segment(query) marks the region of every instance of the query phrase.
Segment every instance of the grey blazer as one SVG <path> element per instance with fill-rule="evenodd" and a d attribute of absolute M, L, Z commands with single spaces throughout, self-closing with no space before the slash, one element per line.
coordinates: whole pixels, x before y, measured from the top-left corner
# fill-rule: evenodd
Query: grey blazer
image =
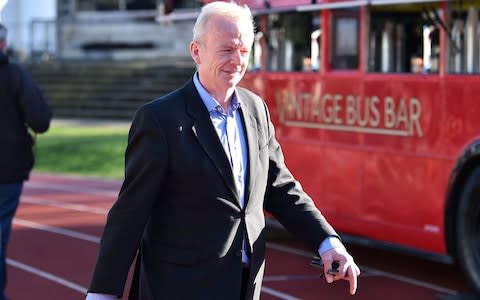
<path fill-rule="evenodd" d="M 264 270 L 265 238 L 265 221 L 264 210 L 269 212 L 289 230 L 309 244 L 315 252 L 325 237 L 337 235 L 285 166 L 280 146 L 277 142 L 267 108 L 263 100 L 246 89 L 237 88 L 236 92 L 241 102 L 241 111 L 248 143 L 248 170 L 244 209 L 240 203 L 229 162 L 210 119 L 209 115 L 191 79 L 184 87 L 144 105 L 136 112 L 130 131 L 125 157 L 125 178 L 118 199 L 109 212 L 89 292 L 122 295 L 129 268 L 136 257 L 136 267 L 129 299 L 209 299 L 239 299 L 242 267 L 242 240 L 246 237 L 250 251 L 250 278 L 247 294 L 249 299 L 259 299 Z"/>

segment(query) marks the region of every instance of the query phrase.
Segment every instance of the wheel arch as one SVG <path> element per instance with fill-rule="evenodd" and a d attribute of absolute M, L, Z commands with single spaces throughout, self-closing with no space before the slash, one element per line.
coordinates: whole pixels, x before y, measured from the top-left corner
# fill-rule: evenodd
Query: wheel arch
<path fill-rule="evenodd" d="M 445 211 L 444 210 L 445 218 L 445 237 L 448 255 L 455 259 L 457 258 L 457 254 L 455 238 L 455 233 L 456 219 L 462 187 L 464 186 L 468 178 L 476 167 L 480 166 L 480 140 L 476 140 L 467 147 L 457 161 L 450 175 L 447 191 Z"/>

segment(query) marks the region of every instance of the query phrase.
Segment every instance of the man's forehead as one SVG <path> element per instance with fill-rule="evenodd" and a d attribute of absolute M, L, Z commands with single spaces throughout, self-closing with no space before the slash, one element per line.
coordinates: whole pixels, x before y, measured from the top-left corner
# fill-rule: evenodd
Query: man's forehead
<path fill-rule="evenodd" d="M 245 48 L 250 47 L 250 42 L 244 35 L 243 37 L 235 38 L 230 40 L 226 40 L 224 41 L 224 45 L 235 47 L 241 47 Z"/>
<path fill-rule="evenodd" d="M 207 26 L 211 29 L 219 29 L 236 31 L 239 30 L 244 32 L 245 33 L 251 30 L 252 26 L 249 20 L 244 19 L 240 18 L 229 18 L 225 16 L 217 15 L 213 15 L 207 22 Z"/>
<path fill-rule="evenodd" d="M 210 36 L 214 37 L 217 34 L 222 34 L 222 33 L 230 35 L 232 39 L 228 41 L 231 44 L 238 44 L 236 45 L 245 44 L 250 44 L 250 40 L 253 41 L 253 32 L 249 32 L 253 29 L 248 23 L 240 20 L 236 22 L 225 18 L 219 18 L 217 19 L 211 19 L 208 28 L 207 33 L 214 33 Z"/>

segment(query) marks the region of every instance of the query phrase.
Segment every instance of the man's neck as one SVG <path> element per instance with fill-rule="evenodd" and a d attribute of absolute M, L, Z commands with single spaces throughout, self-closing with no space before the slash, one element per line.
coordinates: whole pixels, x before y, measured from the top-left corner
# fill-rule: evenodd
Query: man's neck
<path fill-rule="evenodd" d="M 198 78 L 200 82 L 206 91 L 221 105 L 224 110 L 224 111 L 228 111 L 228 109 L 230 105 L 232 96 L 235 90 L 235 87 L 231 87 L 224 90 L 217 89 L 209 87 L 202 83 L 200 76 Z"/>
<path fill-rule="evenodd" d="M 231 103 L 232 96 L 234 92 L 234 88 L 232 87 L 225 91 L 217 92 L 210 92 L 211 94 L 220 105 L 221 105 L 225 112 L 229 110 L 228 109 Z"/>

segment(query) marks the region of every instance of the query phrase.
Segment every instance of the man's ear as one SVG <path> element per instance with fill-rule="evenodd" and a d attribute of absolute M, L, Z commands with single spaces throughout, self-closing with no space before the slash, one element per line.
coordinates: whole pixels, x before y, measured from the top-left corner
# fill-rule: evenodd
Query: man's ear
<path fill-rule="evenodd" d="M 193 40 L 190 44 L 190 52 L 191 56 L 196 64 L 200 64 L 199 47 L 198 43 L 197 43 L 194 41 Z"/>

